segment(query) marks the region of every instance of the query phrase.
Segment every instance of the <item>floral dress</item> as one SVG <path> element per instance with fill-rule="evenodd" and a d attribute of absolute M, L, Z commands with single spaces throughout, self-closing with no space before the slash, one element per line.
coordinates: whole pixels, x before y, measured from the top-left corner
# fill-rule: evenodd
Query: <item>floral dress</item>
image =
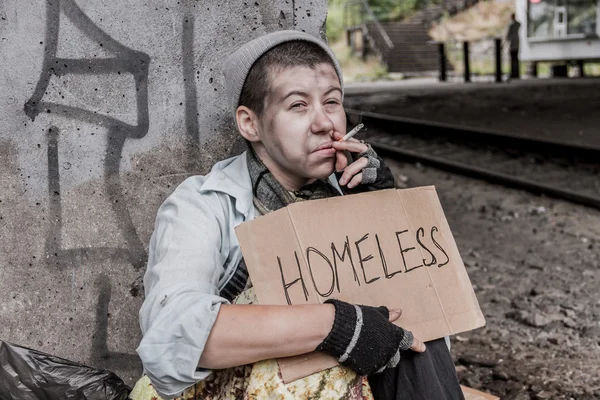
<path fill-rule="evenodd" d="M 337 366 L 289 383 L 284 383 L 279 372 L 279 367 L 276 359 L 270 359 L 251 364 L 220 370 L 216 370 L 208 377 L 185 390 L 176 400 L 293 400 L 297 399 L 316 400 L 374 400 L 369 384 L 366 377 L 358 375 L 353 371 L 343 366 Z M 143 376 L 136 384 L 130 395 L 131 400 L 162 400 L 156 392 L 147 376 Z M 255 291 L 251 288 L 241 293 L 234 301 L 233 304 L 249 304 L 256 303 Z"/>

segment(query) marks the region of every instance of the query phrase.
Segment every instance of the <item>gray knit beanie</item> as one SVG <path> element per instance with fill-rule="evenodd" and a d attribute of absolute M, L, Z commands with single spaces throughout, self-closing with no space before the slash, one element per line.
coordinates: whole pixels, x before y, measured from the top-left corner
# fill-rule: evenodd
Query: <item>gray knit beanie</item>
<path fill-rule="evenodd" d="M 337 73 L 343 93 L 343 81 L 341 68 L 334 54 L 325 42 L 318 38 L 304 32 L 291 30 L 283 30 L 269 33 L 254 39 L 246 43 L 229 56 L 225 61 L 224 65 L 225 87 L 229 106 L 235 122 L 236 111 L 239 105 L 240 96 L 247 76 L 254 63 L 264 54 L 274 47 L 282 43 L 299 40 L 311 42 L 320 46 L 329 56 Z"/>

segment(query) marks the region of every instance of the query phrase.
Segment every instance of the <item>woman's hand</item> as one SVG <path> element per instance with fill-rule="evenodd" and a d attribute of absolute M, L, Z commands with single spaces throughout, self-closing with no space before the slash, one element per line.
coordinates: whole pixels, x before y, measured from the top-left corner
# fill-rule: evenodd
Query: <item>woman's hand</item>
<path fill-rule="evenodd" d="M 335 314 L 332 328 L 327 336 L 316 349 L 333 356 L 343 365 L 348 367 L 360 375 L 370 375 L 382 371 L 387 368 L 393 368 L 397 366 L 400 360 L 402 351 L 412 350 L 419 352 L 425 351 L 424 345 L 409 331 L 391 323 L 400 317 L 401 312 L 397 310 L 390 310 L 384 306 L 376 307 L 352 304 L 335 299 L 329 299 L 324 302 L 335 306 Z"/>
<path fill-rule="evenodd" d="M 426 348 L 425 344 L 415 337 L 413 337 L 413 341 L 412 345 L 410 349 L 416 352 L 423 352 L 427 349 Z M 395 321 L 401 316 L 402 312 L 400 309 L 390 309 L 389 319 L 390 323 Z"/>
<path fill-rule="evenodd" d="M 363 182 L 363 177 L 362 170 L 368 166 L 368 159 L 365 157 L 358 157 L 359 155 L 368 151 L 368 146 L 365 144 L 353 138 L 343 142 L 338 141 L 345 135 L 343 133 L 333 131 L 333 146 L 336 150 L 336 154 L 335 171 L 338 172 L 344 171 L 338 181 L 341 186 L 346 186 L 351 189 L 354 188 Z M 345 152 L 351 153 L 356 161 L 349 164 L 349 160 Z"/>

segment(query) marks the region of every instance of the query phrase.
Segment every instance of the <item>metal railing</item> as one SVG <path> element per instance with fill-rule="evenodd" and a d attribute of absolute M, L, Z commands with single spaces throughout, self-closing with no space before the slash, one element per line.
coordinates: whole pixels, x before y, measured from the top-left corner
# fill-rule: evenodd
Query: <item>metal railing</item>
<path fill-rule="evenodd" d="M 464 82 L 472 82 L 472 76 L 493 77 L 494 81 L 499 83 L 503 81 L 503 72 L 509 68 L 509 65 L 504 65 L 504 61 L 509 61 L 507 50 L 503 48 L 503 43 L 501 38 L 496 38 L 492 37 L 470 42 L 454 40 L 443 42 L 431 42 L 438 46 L 439 56 L 439 81 L 446 81 L 448 77 L 448 63 L 452 64 L 454 71 L 458 73 L 462 73 Z M 475 54 L 473 51 L 475 46 Z"/>
<path fill-rule="evenodd" d="M 389 49 L 394 48 L 394 44 L 369 5 L 366 0 L 353 0 L 344 4 L 343 17 L 343 25 L 346 30 L 359 29 L 366 31 L 368 30 L 367 23 L 373 23 Z"/>

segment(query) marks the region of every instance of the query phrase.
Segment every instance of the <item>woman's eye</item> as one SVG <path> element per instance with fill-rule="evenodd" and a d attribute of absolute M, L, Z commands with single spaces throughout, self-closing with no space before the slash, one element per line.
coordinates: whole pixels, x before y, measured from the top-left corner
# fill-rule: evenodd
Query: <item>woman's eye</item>
<path fill-rule="evenodd" d="M 303 106 L 303 104 L 301 103 L 295 103 L 291 105 L 290 108 L 299 108 Z"/>

